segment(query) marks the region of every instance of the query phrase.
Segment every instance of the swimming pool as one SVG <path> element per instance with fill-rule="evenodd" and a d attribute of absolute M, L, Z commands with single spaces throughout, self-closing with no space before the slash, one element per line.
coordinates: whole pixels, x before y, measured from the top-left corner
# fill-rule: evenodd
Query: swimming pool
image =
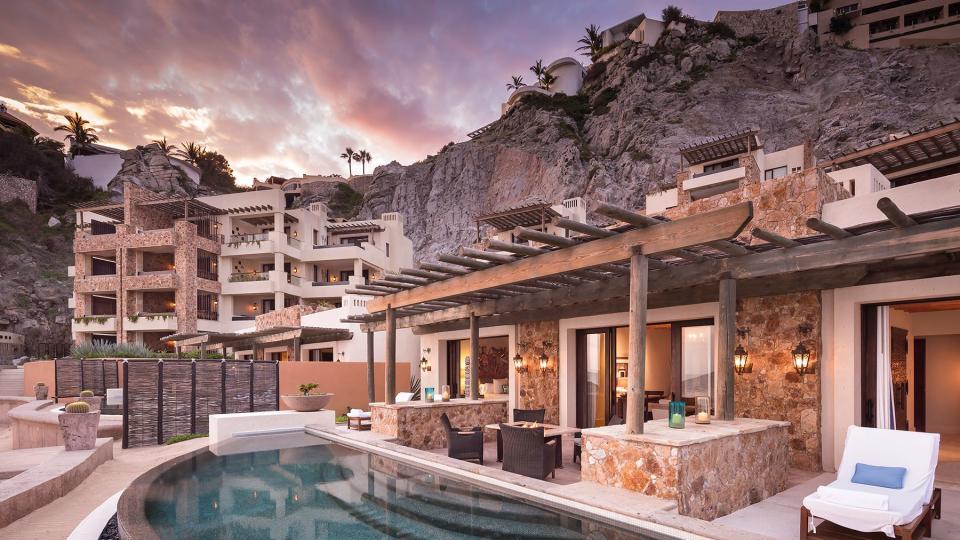
<path fill-rule="evenodd" d="M 382 456 L 331 443 L 322 443 L 309 446 L 259 451 L 220 456 L 204 450 L 190 454 L 138 479 L 122 499 L 118 514 L 125 536 L 134 538 L 335 539 L 427 538 L 432 539 L 506 538 L 556 539 L 617 539 L 636 538 L 667 539 L 673 537 L 624 529 L 574 514 L 522 502 L 470 484 L 413 467 Z"/>

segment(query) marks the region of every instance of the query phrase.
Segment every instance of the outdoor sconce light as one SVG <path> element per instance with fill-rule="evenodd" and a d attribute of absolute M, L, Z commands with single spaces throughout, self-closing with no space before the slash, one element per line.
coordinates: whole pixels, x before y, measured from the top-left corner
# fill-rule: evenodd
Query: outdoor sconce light
<path fill-rule="evenodd" d="M 540 355 L 539 360 L 540 371 L 545 373 L 548 369 L 548 359 L 547 355 L 544 353 Z"/>
<path fill-rule="evenodd" d="M 735 371 L 737 374 L 750 373 L 752 372 L 752 367 L 749 363 L 749 352 L 743 347 L 742 343 L 738 342 L 733 358 Z M 738 338 L 745 339 L 748 332 L 746 327 L 736 329 Z"/>
<path fill-rule="evenodd" d="M 521 373 L 526 371 L 524 364 L 523 359 L 518 352 L 513 358 L 514 367 L 516 372 Z"/>
<path fill-rule="evenodd" d="M 812 327 L 807 324 L 801 324 L 798 329 L 802 339 L 792 351 L 794 368 L 798 374 L 802 376 L 813 371 L 810 361 L 810 351 L 803 343 L 803 337 L 810 333 Z"/>
<path fill-rule="evenodd" d="M 426 372 L 430 372 L 432 368 L 427 358 L 426 358 L 430 353 L 430 348 L 423 349 L 424 355 L 421 359 L 420 363 L 420 367 L 421 371 Z"/>
<path fill-rule="evenodd" d="M 255 304 L 251 304 L 251 310 L 252 312 L 256 312 L 258 311 L 258 307 L 257 304 L 253 303 Z"/>
<path fill-rule="evenodd" d="M 344 357 L 345 357 L 345 353 L 342 351 L 338 353 L 338 362 L 342 362 Z"/>

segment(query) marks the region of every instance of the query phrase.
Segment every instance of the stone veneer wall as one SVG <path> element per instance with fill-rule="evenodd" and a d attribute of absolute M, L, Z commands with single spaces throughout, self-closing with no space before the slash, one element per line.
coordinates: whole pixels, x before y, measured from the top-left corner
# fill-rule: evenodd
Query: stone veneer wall
<path fill-rule="evenodd" d="M 676 501 L 680 514 L 706 520 L 712 520 L 770 497 L 786 488 L 788 471 L 787 458 L 786 427 L 772 427 L 765 430 L 714 439 L 706 442 L 680 446 L 673 446 L 613 437 L 583 435 L 582 480 L 639 492 L 649 496 Z"/>
<path fill-rule="evenodd" d="M 772 8 L 738 11 L 718 11 L 713 21 L 725 23 L 732 28 L 738 37 L 753 35 L 763 36 L 770 35 L 781 37 L 791 37 L 797 35 L 797 19 L 798 5 L 796 1 Z"/>
<path fill-rule="evenodd" d="M 521 409 L 545 409 L 545 423 L 559 424 L 559 373 L 558 369 L 559 347 L 559 320 L 519 323 L 517 331 L 517 350 L 525 362 L 526 372 L 516 373 L 517 399 L 517 407 Z M 538 357 L 545 352 L 548 358 L 549 370 L 541 374 Z M 545 341 L 548 345 L 544 346 Z"/>
<path fill-rule="evenodd" d="M 371 405 L 371 414 L 372 431 L 394 437 L 400 445 L 421 449 L 445 448 L 447 444 L 447 436 L 440 419 L 443 413 L 447 414 L 453 427 L 466 428 L 504 422 L 508 419 L 506 401 L 490 401 L 466 403 L 452 401 L 444 404 L 387 406 L 383 405 Z M 496 441 L 496 434 L 491 430 L 485 430 L 485 441 Z"/>
<path fill-rule="evenodd" d="M 811 365 L 819 362 L 821 347 L 821 300 L 818 292 L 803 292 L 769 297 L 743 298 L 738 300 L 737 326 L 749 330 L 743 345 L 748 350 L 752 372 L 736 376 L 735 399 L 735 412 L 737 416 L 764 419 L 789 421 L 790 467 L 818 472 L 821 468 L 822 435 L 820 423 L 821 413 L 821 376 L 820 371 L 800 377 L 794 368 L 791 351 L 801 341 L 811 352 Z M 812 328 L 809 334 L 801 336 L 799 324 L 809 324 Z"/>
<path fill-rule="evenodd" d="M 262 330 L 278 326 L 301 326 L 301 317 L 328 309 L 327 307 L 318 305 L 295 305 L 288 307 L 274 310 L 274 311 L 262 314 L 255 317 L 255 329 Z"/>
<path fill-rule="evenodd" d="M 21 201 L 27 205 L 31 212 L 36 213 L 37 209 L 37 182 L 22 177 L 0 174 L 0 203 L 5 203 L 16 200 Z"/>

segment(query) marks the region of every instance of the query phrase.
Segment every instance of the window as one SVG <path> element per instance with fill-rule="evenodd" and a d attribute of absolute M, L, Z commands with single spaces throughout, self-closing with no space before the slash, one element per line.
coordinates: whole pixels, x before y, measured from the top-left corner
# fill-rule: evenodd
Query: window
<path fill-rule="evenodd" d="M 319 231 L 315 229 L 314 228 L 312 238 L 313 236 L 313 245 L 320 245 L 319 238 Z"/>
<path fill-rule="evenodd" d="M 339 240 L 341 245 L 353 245 L 358 246 L 369 241 L 369 237 L 365 235 L 363 236 L 343 237 Z"/>
<path fill-rule="evenodd" d="M 904 27 L 907 27 L 932 21 L 940 19 L 943 12 L 942 7 L 936 7 L 938 8 L 929 9 L 904 15 Z"/>
<path fill-rule="evenodd" d="M 328 348 L 326 349 L 313 349 L 309 350 L 308 360 L 314 362 L 331 362 L 334 360 L 333 349 Z"/>
<path fill-rule="evenodd" d="M 798 166 L 796 167 L 792 167 L 790 171 L 792 173 L 790 174 L 798 172 L 802 169 Z"/>
<path fill-rule="evenodd" d="M 895 0 L 890 2 L 873 6 L 865 7 L 861 10 L 861 15 L 866 15 L 899 7 L 917 3 L 923 0 Z"/>
<path fill-rule="evenodd" d="M 894 30 L 899 27 L 899 16 L 870 23 L 869 28 L 869 34 L 874 34 Z"/>
<path fill-rule="evenodd" d="M 350 277 L 354 275 L 354 273 L 351 269 L 350 271 L 345 270 L 340 272 L 339 280 L 342 282 L 346 282 L 348 281 Z"/>
<path fill-rule="evenodd" d="M 855 196 L 856 194 L 856 186 L 855 179 L 851 179 L 849 183 L 849 189 L 851 196 Z"/>
<path fill-rule="evenodd" d="M 712 326 L 686 326 L 681 329 L 682 344 L 681 348 L 682 364 L 682 396 L 688 397 L 703 396 L 710 396 L 712 403 L 714 394 L 714 374 L 712 336 Z"/>
<path fill-rule="evenodd" d="M 731 168 L 734 168 L 738 166 L 739 162 L 737 158 L 732 159 L 717 163 L 706 165 L 704 167 L 704 174 L 707 174 L 717 172 Z"/>
<path fill-rule="evenodd" d="M 271 352 L 270 355 L 270 360 L 273 361 L 278 362 L 283 360 L 283 352 Z"/>
<path fill-rule="evenodd" d="M 262 309 L 261 313 L 266 313 L 274 311 L 276 309 L 275 304 L 275 299 L 265 299 L 261 301 L 261 309 Z"/>
<path fill-rule="evenodd" d="M 958 3 L 953 3 L 948 5 L 948 16 L 952 17 L 955 16 L 960 16 L 960 2 L 956 2 Z"/>
<path fill-rule="evenodd" d="M 857 3 L 852 4 L 846 5 L 835 9 L 835 15 L 839 16 L 854 12 L 859 8 Z"/>
<path fill-rule="evenodd" d="M 787 174 L 787 166 L 782 166 L 774 168 L 770 169 L 767 169 L 764 174 L 764 179 L 767 180 L 775 179 L 785 177 Z"/>
<path fill-rule="evenodd" d="M 385 243 L 385 253 L 388 258 L 390 255 L 390 245 L 387 241 L 387 243 Z"/>

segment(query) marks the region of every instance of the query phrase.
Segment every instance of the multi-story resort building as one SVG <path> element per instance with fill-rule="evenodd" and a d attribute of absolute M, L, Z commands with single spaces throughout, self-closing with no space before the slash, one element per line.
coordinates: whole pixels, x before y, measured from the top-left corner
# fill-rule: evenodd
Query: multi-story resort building
<path fill-rule="evenodd" d="M 305 208 L 290 208 L 282 190 L 265 190 L 197 198 L 167 197 L 127 183 L 122 203 L 94 203 L 78 208 L 75 242 L 74 295 L 70 303 L 75 312 L 73 332 L 75 342 L 99 341 L 143 344 L 156 350 L 170 347 L 160 339 L 171 334 L 204 332 L 231 333 L 254 327 L 255 317 L 302 305 L 329 326 L 338 327 L 344 314 L 362 309 L 364 298 L 349 292 L 386 273 L 411 264 L 412 249 L 410 240 L 404 236 L 402 216 L 390 212 L 377 219 L 348 221 L 333 218 L 325 204 L 316 201 Z M 304 359 L 334 360 L 333 348 L 304 349 Z M 268 356 L 287 358 L 286 352 L 264 350 Z"/>
<path fill-rule="evenodd" d="M 873 0 L 854 1 L 844 0 L 827 0 L 820 2 L 800 2 L 809 5 L 810 10 L 808 26 L 816 31 L 820 43 L 848 44 L 861 49 L 936 45 L 960 42 L 960 3 L 955 0 L 911 0 L 907 1 Z"/>

